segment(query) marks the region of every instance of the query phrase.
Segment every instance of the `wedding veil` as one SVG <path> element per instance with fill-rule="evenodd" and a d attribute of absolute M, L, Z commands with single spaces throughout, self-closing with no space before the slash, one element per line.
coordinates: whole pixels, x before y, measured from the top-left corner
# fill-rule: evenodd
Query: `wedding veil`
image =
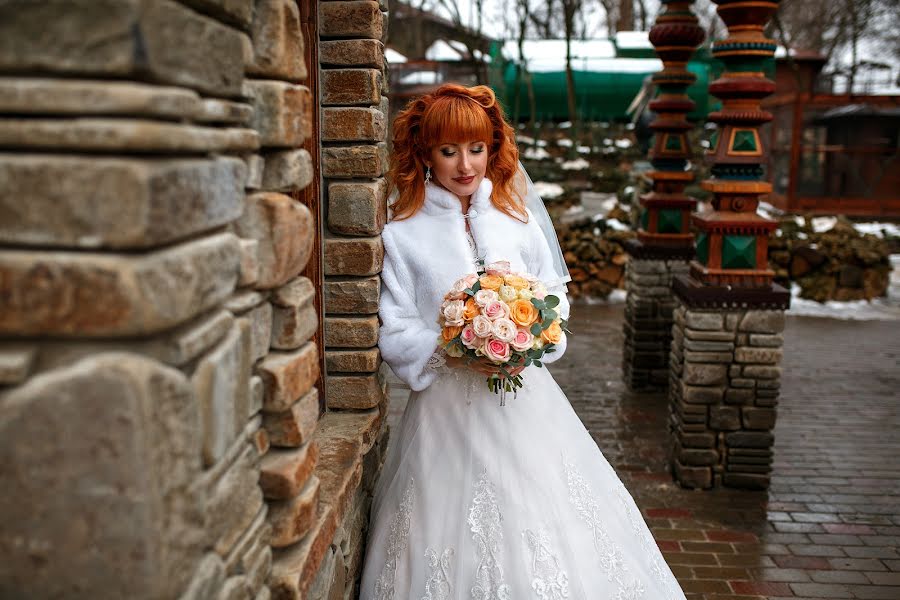
<path fill-rule="evenodd" d="M 550 289 L 565 285 L 571 279 L 556 232 L 549 214 L 529 175 L 520 161 L 515 183 L 517 190 L 525 199 L 527 207 L 543 233 L 553 259 L 554 277 L 544 282 Z M 522 185 L 525 189 L 522 194 Z"/>

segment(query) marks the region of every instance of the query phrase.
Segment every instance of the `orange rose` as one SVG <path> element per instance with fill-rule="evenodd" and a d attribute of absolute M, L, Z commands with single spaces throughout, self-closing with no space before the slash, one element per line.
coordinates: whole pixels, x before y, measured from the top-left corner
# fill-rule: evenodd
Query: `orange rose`
<path fill-rule="evenodd" d="M 563 333 L 559 323 L 554 321 L 549 327 L 541 332 L 541 339 L 547 343 L 554 344 L 560 343 Z"/>
<path fill-rule="evenodd" d="M 482 275 L 479 280 L 481 284 L 481 288 L 484 289 L 497 291 L 503 284 L 503 278 L 499 276 L 493 275 Z"/>
<path fill-rule="evenodd" d="M 471 320 L 480 313 L 480 308 L 475 301 L 473 297 L 469 297 L 466 301 L 464 311 L 464 320 Z"/>
<path fill-rule="evenodd" d="M 513 301 L 510 305 L 510 319 L 514 321 L 517 325 L 524 327 L 528 327 L 536 321 L 539 317 L 539 312 L 530 301 L 521 299 Z"/>
<path fill-rule="evenodd" d="M 442 338 L 446 343 L 451 341 L 460 334 L 462 330 L 462 326 L 449 326 L 443 328 L 441 334 Z"/>
<path fill-rule="evenodd" d="M 518 290 L 525 289 L 529 287 L 528 281 L 517 275 L 511 274 L 504 277 L 505 284 L 510 286 Z"/>

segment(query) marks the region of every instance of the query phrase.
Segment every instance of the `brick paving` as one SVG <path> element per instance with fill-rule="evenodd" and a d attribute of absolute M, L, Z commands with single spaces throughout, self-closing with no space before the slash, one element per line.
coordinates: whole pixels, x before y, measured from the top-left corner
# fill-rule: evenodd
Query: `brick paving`
<path fill-rule="evenodd" d="M 659 545 L 690 600 L 760 600 L 843 598 L 900 600 L 900 321 L 847 322 L 820 318 L 788 317 L 785 335 L 785 355 L 771 489 L 767 492 L 724 489 L 687 491 L 673 483 L 667 464 L 667 402 L 664 394 L 632 394 L 625 389 L 621 373 L 623 306 L 578 304 L 574 311 L 574 331 L 566 356 L 550 368 L 597 443 L 637 501 Z M 389 421 L 396 423 L 404 407 L 407 391 L 394 387 Z"/>
<path fill-rule="evenodd" d="M 581 418 L 642 509 L 657 542 L 690 600 L 816 598 L 900 599 L 900 321 L 851 322 L 788 316 L 772 484 L 768 492 L 722 489 L 702 491 L 684 490 L 673 483 L 667 467 L 667 403 L 664 394 L 634 394 L 627 391 L 621 379 L 622 306 L 580 305 L 574 310 L 575 333 L 565 357 L 551 369 Z"/>

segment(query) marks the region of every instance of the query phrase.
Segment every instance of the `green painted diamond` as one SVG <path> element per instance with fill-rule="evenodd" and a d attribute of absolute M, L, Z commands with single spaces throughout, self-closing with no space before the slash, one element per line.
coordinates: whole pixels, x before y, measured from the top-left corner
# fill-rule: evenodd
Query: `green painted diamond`
<path fill-rule="evenodd" d="M 754 130 L 737 130 L 734 135 L 733 142 L 731 150 L 734 152 L 758 152 L 755 134 Z"/>
<path fill-rule="evenodd" d="M 682 215 L 680 209 L 661 209 L 658 211 L 657 224 L 657 233 L 681 233 Z"/>
<path fill-rule="evenodd" d="M 723 236 L 722 257 L 722 267 L 728 269 L 754 269 L 756 266 L 756 236 L 745 236 L 727 235 Z"/>

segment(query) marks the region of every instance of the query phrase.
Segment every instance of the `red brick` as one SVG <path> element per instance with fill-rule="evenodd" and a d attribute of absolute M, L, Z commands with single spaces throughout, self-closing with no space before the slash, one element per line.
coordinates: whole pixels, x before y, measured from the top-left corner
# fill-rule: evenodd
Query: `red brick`
<path fill-rule="evenodd" d="M 735 593 L 763 595 L 764 596 L 794 596 L 788 583 L 774 582 L 733 581 L 732 581 L 728 582 Z"/>

